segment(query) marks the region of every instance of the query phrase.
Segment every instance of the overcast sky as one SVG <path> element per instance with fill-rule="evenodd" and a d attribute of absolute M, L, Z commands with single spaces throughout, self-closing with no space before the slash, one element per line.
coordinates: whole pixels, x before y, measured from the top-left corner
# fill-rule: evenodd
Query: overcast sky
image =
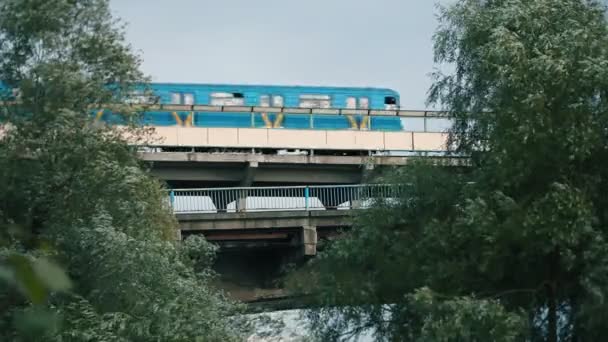
<path fill-rule="evenodd" d="M 440 0 L 176 0 L 169 1 L 131 0 L 112 0 L 113 13 L 127 23 L 127 39 L 143 57 L 143 70 L 158 82 L 220 83 L 386 87 L 393 89 L 401 93 L 401 106 L 408 109 L 425 109 L 427 91 L 431 83 L 429 73 L 433 71 L 432 36 L 436 27 L 436 2 L 447 3 Z"/>

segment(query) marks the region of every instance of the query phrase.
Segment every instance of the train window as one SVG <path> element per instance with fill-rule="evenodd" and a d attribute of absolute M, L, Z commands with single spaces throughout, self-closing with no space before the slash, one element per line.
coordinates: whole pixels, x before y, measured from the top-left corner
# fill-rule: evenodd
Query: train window
<path fill-rule="evenodd" d="M 158 96 L 149 93 L 145 93 L 141 91 L 134 91 L 126 95 L 126 97 L 125 102 L 129 104 L 152 104 L 157 103 L 159 99 Z"/>
<path fill-rule="evenodd" d="M 171 95 L 171 104 L 181 104 L 181 95 L 180 93 L 176 93 L 172 92 Z"/>
<path fill-rule="evenodd" d="M 188 105 L 193 105 L 194 103 L 194 94 L 190 93 L 187 93 L 183 94 L 183 104 Z"/>
<path fill-rule="evenodd" d="M 369 98 L 365 97 L 360 97 L 359 100 L 359 108 L 362 109 L 369 109 Z"/>
<path fill-rule="evenodd" d="M 270 96 L 268 95 L 261 95 L 260 98 L 259 102 L 259 106 L 264 107 L 269 107 L 270 105 Z"/>
<path fill-rule="evenodd" d="M 392 96 L 388 96 L 386 97 L 385 98 L 385 104 L 388 105 L 396 105 L 396 98 Z"/>
<path fill-rule="evenodd" d="M 213 105 L 224 105 L 230 100 L 234 97 L 231 95 L 233 94 L 229 93 L 216 92 L 211 94 L 211 99 L 210 104 Z"/>
<path fill-rule="evenodd" d="M 244 97 L 242 93 L 232 93 L 220 92 L 211 93 L 211 100 L 209 104 L 219 106 L 240 106 L 244 105 Z"/>
<path fill-rule="evenodd" d="M 355 97 L 347 97 L 346 102 L 346 108 L 351 109 L 356 109 L 357 101 Z"/>
<path fill-rule="evenodd" d="M 306 95 L 301 95 L 299 105 L 302 108 L 331 108 L 331 100 L 329 95 L 318 95 L 308 94 Z"/>
<path fill-rule="evenodd" d="M 283 97 L 283 96 L 278 95 L 274 95 L 272 98 L 272 105 L 275 107 L 283 107 L 283 102 L 284 104 Z"/>
<path fill-rule="evenodd" d="M 239 106 L 243 106 L 244 104 L 244 97 L 242 93 L 233 93 L 233 98 L 231 102 L 231 105 Z"/>

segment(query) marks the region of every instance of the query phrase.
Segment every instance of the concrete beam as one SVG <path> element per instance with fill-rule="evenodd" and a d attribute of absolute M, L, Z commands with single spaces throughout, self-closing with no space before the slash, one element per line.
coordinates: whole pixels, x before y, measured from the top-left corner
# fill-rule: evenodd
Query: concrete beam
<path fill-rule="evenodd" d="M 212 234 L 208 234 L 205 236 L 206 240 L 211 241 L 221 241 L 244 240 L 284 240 L 290 237 L 288 233 L 269 232 L 267 233 L 240 233 L 236 234 L 234 233 Z"/>
<path fill-rule="evenodd" d="M 167 181 L 192 181 L 215 182 L 229 182 L 237 184 L 245 184 L 249 182 L 284 183 L 342 184 L 347 183 L 352 184 L 360 182 L 361 178 L 360 166 L 345 167 L 327 166 L 310 166 L 302 165 L 298 168 L 294 165 L 269 165 L 243 168 L 243 164 L 228 165 L 222 164 L 194 164 L 190 163 L 176 164 L 155 163 L 151 171 L 154 176 Z"/>
<path fill-rule="evenodd" d="M 351 223 L 351 212 L 347 210 L 334 210 L 330 211 L 292 211 L 270 212 L 248 212 L 205 214 L 176 214 L 180 227 L 183 232 L 193 232 L 218 231 L 222 230 L 231 231 L 235 231 L 239 230 L 246 231 L 254 229 L 300 229 L 307 226 L 322 227 L 349 226 Z"/>
<path fill-rule="evenodd" d="M 205 168 L 191 168 L 175 166 L 156 166 L 151 171 L 152 175 L 158 178 L 165 180 L 200 181 L 239 182 L 242 178 L 242 171 L 237 169 L 222 169 L 219 173 L 217 167 Z"/>
<path fill-rule="evenodd" d="M 356 184 L 361 182 L 361 173 L 358 169 L 358 167 L 349 169 L 341 168 L 313 169 L 308 168 L 294 169 L 296 168 L 260 168 L 256 175 L 255 181 L 269 183 L 290 183 L 313 184 Z"/>
<path fill-rule="evenodd" d="M 405 165 L 420 157 L 372 156 L 322 156 L 300 155 L 284 155 L 245 153 L 144 152 L 139 154 L 140 158 L 146 161 L 152 162 L 152 174 L 163 180 L 170 181 L 186 181 L 217 182 L 239 184 L 246 186 L 256 183 L 296 184 L 357 184 L 363 180 L 363 175 L 381 167 Z M 427 159 L 435 159 L 439 162 L 448 163 L 443 165 L 464 166 L 467 160 L 460 158 L 423 157 Z"/>
<path fill-rule="evenodd" d="M 262 154 L 250 153 L 229 153 L 185 152 L 141 152 L 137 154 L 143 161 L 160 162 L 185 162 L 208 163 L 236 163 L 257 162 L 260 164 L 308 164 L 331 165 L 362 165 L 366 164 L 385 165 L 406 165 L 414 160 L 422 158 L 440 161 L 452 161 L 457 165 L 464 160 L 463 158 L 447 157 L 428 157 L 406 156 L 347 156 L 291 155 Z"/>

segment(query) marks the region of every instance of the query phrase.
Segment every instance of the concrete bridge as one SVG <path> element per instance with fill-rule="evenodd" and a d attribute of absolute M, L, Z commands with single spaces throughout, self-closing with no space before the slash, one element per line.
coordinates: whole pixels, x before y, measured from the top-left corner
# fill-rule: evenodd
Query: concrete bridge
<path fill-rule="evenodd" d="M 352 210 L 367 209 L 379 201 L 390 203 L 397 202 L 406 189 L 406 185 L 360 184 L 358 185 L 257 187 L 210 188 L 170 190 L 169 195 L 172 206 L 180 224 L 180 234 L 185 235 L 196 233 L 204 234 L 209 240 L 223 242 L 249 241 L 248 245 L 252 247 L 264 247 L 269 240 L 283 240 L 289 247 L 300 242 L 304 255 L 312 255 L 316 254 L 317 230 L 328 228 L 337 228 L 349 226 Z M 258 245 L 250 242 L 261 241 Z M 224 245 L 230 246 L 231 242 Z"/>
<path fill-rule="evenodd" d="M 294 257 L 311 256 L 316 255 L 316 247 L 319 239 L 336 235 L 339 229 L 351 227 L 351 212 L 347 210 L 315 211 L 293 211 L 271 211 L 201 214 L 176 214 L 180 224 L 182 239 L 191 234 L 204 234 L 207 240 L 219 244 L 223 251 L 232 250 L 255 249 L 280 249 L 292 253 Z"/>
<path fill-rule="evenodd" d="M 385 111 L 341 109 L 227 107 L 175 105 L 160 105 L 143 109 L 144 111 L 169 112 L 177 116 L 187 114 L 192 119 L 166 126 L 153 126 L 151 138 L 143 141 L 125 134 L 125 138 L 140 150 L 139 157 L 150 166 L 151 173 L 174 189 L 170 196 L 180 227 L 180 236 L 184 238 L 192 234 L 201 234 L 221 247 L 215 268 L 221 275 L 223 287 L 239 299 L 250 300 L 276 292 L 278 286 L 273 281 L 279 278 L 285 265 L 300 262 L 317 254 L 319 241 L 332 238 L 351 226 L 353 213 L 368 207 L 379 199 L 391 201 L 401 197 L 391 186 L 364 185 L 368 176 L 387 168 L 406 165 L 420 157 L 433 160 L 439 165 L 465 166 L 466 159 L 445 155 L 447 135 L 445 131 L 451 124 L 451 119 L 438 112 L 394 110 Z M 379 126 L 353 127 L 346 129 L 331 129 L 312 126 L 314 119 L 325 115 L 338 115 L 348 119 L 352 116 L 359 116 L 372 124 L 376 118 L 402 122 L 398 130 L 385 130 Z M 312 125 L 304 130 L 291 127 L 263 127 L 256 124 L 256 118 L 264 113 L 280 113 L 306 115 Z M 204 121 L 194 122 L 195 112 L 202 119 L 208 112 L 250 116 L 252 124 L 247 127 L 206 126 Z M 0 125 L 0 139 L 7 127 Z"/>
<path fill-rule="evenodd" d="M 180 239 L 193 234 L 203 234 L 207 240 L 217 244 L 220 248 L 215 268 L 221 275 L 220 286 L 238 300 L 251 301 L 282 295 L 281 285 L 275 282 L 281 278 L 284 268 L 290 264 L 297 265 L 316 255 L 319 241 L 337 237 L 342 231 L 351 227 L 353 212 L 369 208 L 380 201 L 389 205 L 397 203 L 408 187 L 402 185 L 362 184 L 358 185 L 257 187 L 187 189 L 171 190 L 169 197 L 180 226 Z"/>

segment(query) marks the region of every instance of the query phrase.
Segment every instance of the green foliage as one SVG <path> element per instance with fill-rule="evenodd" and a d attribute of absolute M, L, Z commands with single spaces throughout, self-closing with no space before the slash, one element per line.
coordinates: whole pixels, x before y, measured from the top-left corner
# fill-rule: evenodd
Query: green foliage
<path fill-rule="evenodd" d="M 11 286 L 0 288 L 0 340 L 24 341 L 226 341 L 235 339 L 239 332 L 228 319 L 239 308 L 210 287 L 210 282 L 214 275 L 210 268 L 216 248 L 200 237 L 180 243 L 174 242 L 177 224 L 168 202 L 165 189 L 145 171 L 134 150 L 124 139 L 124 133 L 103 125 L 94 124 L 87 112 L 88 106 L 123 99 L 133 84 L 145 81 L 138 69 L 138 59 L 124 42 L 122 32 L 110 14 L 107 0 L 0 0 L 0 77 L 8 88 L 20 89 L 20 104 L 3 110 L 10 128 L 0 144 L 0 226 L 5 227 L 0 234 L 0 281 Z M 131 137 L 146 139 L 146 130 L 135 127 L 125 127 Z"/>
<path fill-rule="evenodd" d="M 35 304 L 40 304 L 45 302 L 51 292 L 66 291 L 71 288 L 71 282 L 65 273 L 62 268 L 44 258 L 30 260 L 24 256 L 19 254 L 12 254 L 7 259 L 7 264 L 13 267 L 6 269 L 6 274 L 5 281 L 10 284 L 17 286 L 23 295 L 27 296 L 28 300 Z"/>
<path fill-rule="evenodd" d="M 0 79 L 11 87 L 18 87 L 26 107 L 43 120 L 45 115 L 56 115 L 60 110 L 71 109 L 81 114 L 88 105 L 96 103 L 108 103 L 118 98 L 135 82 L 142 80 L 142 75 L 138 68 L 140 61 L 124 41 L 124 34 L 119 26 L 119 22 L 110 15 L 109 2 L 100 0 L 1 0 L 0 5 Z M 107 84 L 115 84 L 116 91 L 106 88 Z"/>
<path fill-rule="evenodd" d="M 506 312 L 504 308 L 499 302 L 491 300 L 478 300 L 467 297 L 460 297 L 444 300 L 427 288 L 423 288 L 406 297 L 407 306 L 402 308 L 405 312 L 395 312 L 410 324 L 400 327 L 400 335 L 408 336 L 414 341 L 420 342 L 443 341 L 493 341 L 497 342 L 520 341 L 524 338 L 521 334 L 527 323 L 521 316 Z"/>
<path fill-rule="evenodd" d="M 606 137 L 608 130 L 608 31 L 605 8 L 596 1 L 570 0 L 498 0 L 494 1 L 462 0 L 441 10 L 440 26 L 435 37 L 436 62 L 454 66 L 453 74 L 436 73 L 429 100 L 442 104 L 456 120 L 449 143 L 454 150 L 471 156 L 472 167 L 465 173 L 422 165 L 393 173 L 386 181 L 412 184 L 409 193 L 396 205 L 383 204 L 359 216 L 350 235 L 335 243 L 305 271 L 308 286 L 294 289 L 314 293 L 314 304 L 333 308 L 312 316 L 320 331 L 334 337 L 354 326 L 375 328 L 380 339 L 401 340 L 451 340 L 488 340 L 577 341 L 600 340 L 607 332 L 603 320 L 608 312 L 605 298 L 608 292 L 607 182 L 608 171 Z M 412 294 L 425 286 L 440 294 L 444 301 L 423 301 L 422 307 L 411 302 Z M 484 317 L 472 314 L 482 312 L 494 312 Z M 340 317 L 337 323 L 327 317 Z"/>

